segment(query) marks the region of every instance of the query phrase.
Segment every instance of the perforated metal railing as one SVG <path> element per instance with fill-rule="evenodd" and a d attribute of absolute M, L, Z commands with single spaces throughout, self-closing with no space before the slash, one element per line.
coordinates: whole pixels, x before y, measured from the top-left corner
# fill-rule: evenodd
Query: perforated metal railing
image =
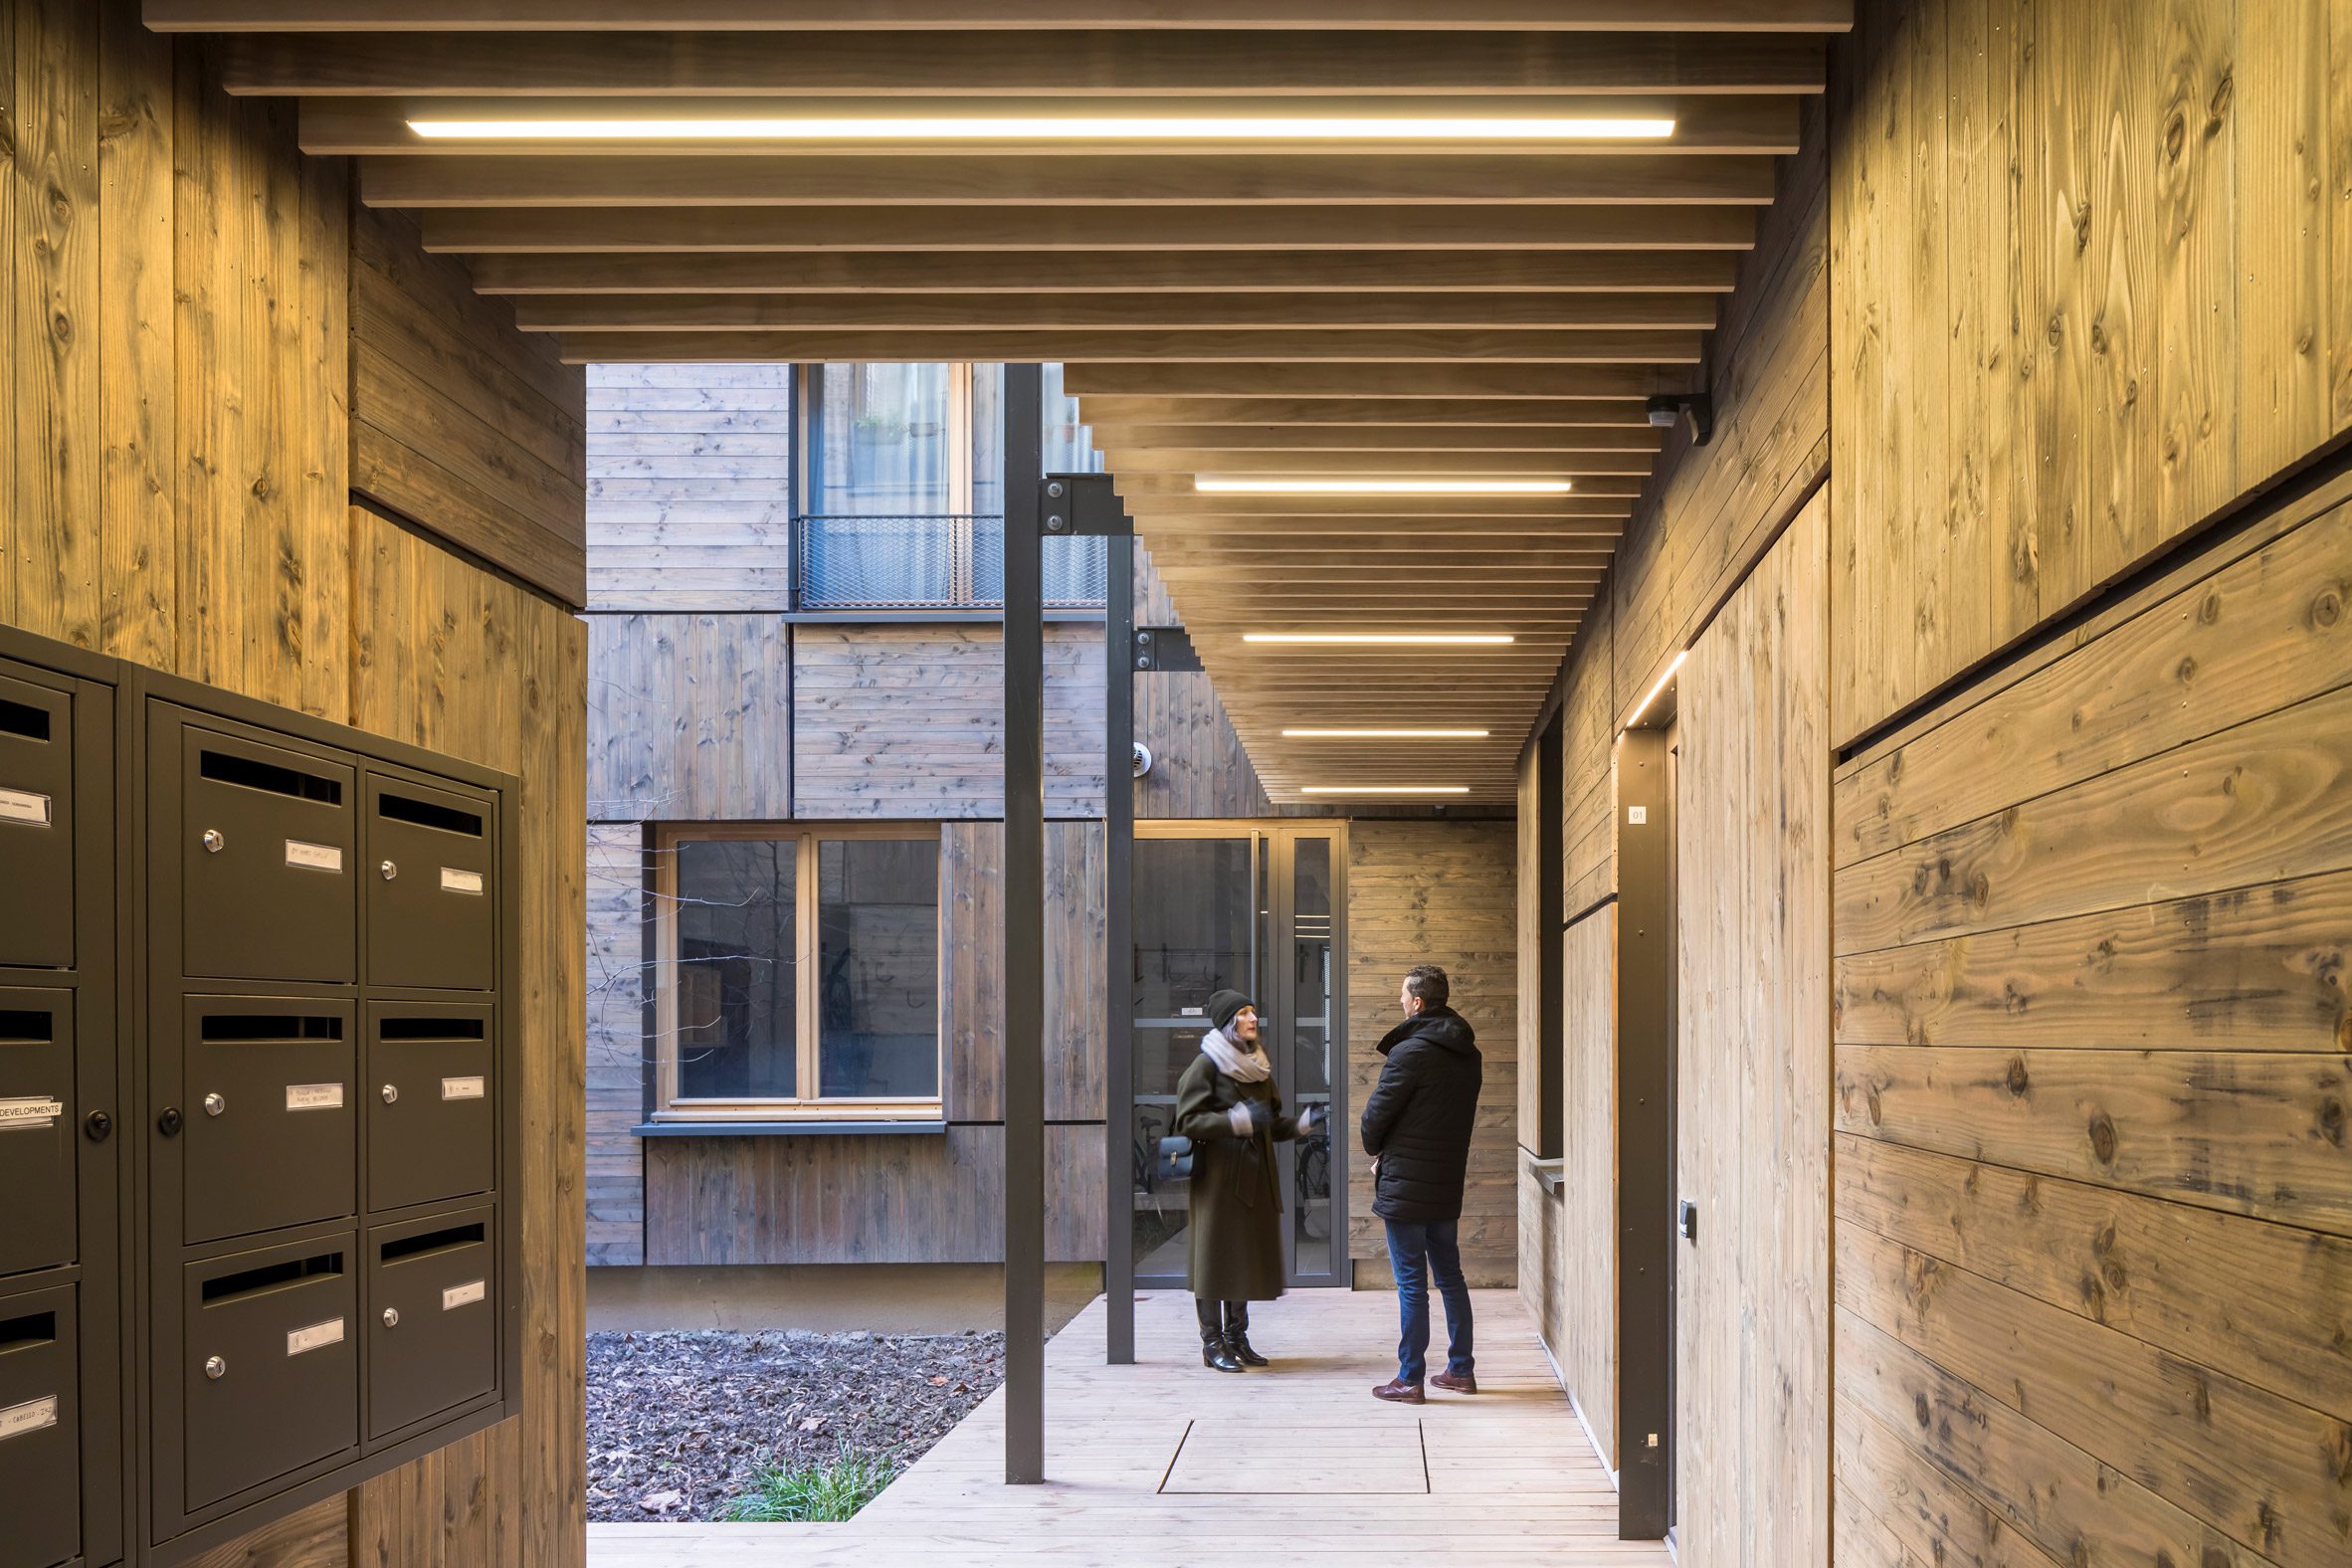
<path fill-rule="evenodd" d="M 919 515 L 805 514 L 796 518 L 796 599 L 803 610 L 1001 609 L 1003 597 L 1003 520 L 1001 515 L 935 513 Z M 1107 548 L 1102 538 L 1046 539 L 1044 550 L 1045 600 L 1049 608 L 1093 608 L 1105 604 Z"/>

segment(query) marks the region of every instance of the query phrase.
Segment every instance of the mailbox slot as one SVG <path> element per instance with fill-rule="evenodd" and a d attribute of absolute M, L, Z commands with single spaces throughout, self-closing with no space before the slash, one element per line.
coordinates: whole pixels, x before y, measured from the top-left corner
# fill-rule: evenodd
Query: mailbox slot
<path fill-rule="evenodd" d="M 356 1447 L 358 1423 L 356 1292 L 342 1242 L 225 1258 L 187 1268 L 185 1346 L 185 1497 L 191 1511 Z"/>
<path fill-rule="evenodd" d="M 371 1234 L 369 1303 L 369 1437 L 382 1438 L 495 1391 L 498 1366 L 499 1276 L 495 1265 L 490 1211 L 379 1229 Z"/>
<path fill-rule="evenodd" d="M 349 766 L 190 726 L 182 730 L 184 795 L 179 856 L 185 871 L 183 947 L 186 974 L 201 977 L 347 983 L 355 981 L 355 772 Z"/>
<path fill-rule="evenodd" d="M 77 1094 L 72 993 L 64 991 L 0 989 L 0 1276 L 74 1262 L 77 1255 Z"/>
<path fill-rule="evenodd" d="M 490 990 L 494 983 L 495 882 L 494 798 L 416 784 L 393 776 L 368 776 L 368 847 L 364 877 L 368 900 L 367 977 L 374 985 L 452 990 Z"/>
<path fill-rule="evenodd" d="M 182 1173 L 187 1243 L 194 1244 L 353 1214 L 355 1207 L 355 1108 L 352 1102 L 354 1054 L 348 1009 L 330 1003 L 241 998 L 190 998 L 183 1079 Z"/>
<path fill-rule="evenodd" d="M 368 1062 L 362 1094 L 368 1117 L 367 1202 L 372 1212 L 488 1192 L 495 1185 L 495 1132 L 499 1086 L 496 1074 L 493 1017 L 490 1007 L 422 1006 L 373 1009 Z"/>
<path fill-rule="evenodd" d="M 0 903 L 0 965 L 36 968 L 65 968 L 75 963 L 73 697 L 68 693 L 0 676 L 0 866 L 6 866 L 11 891 Z"/>
<path fill-rule="evenodd" d="M 81 1550 L 81 1503 L 79 1365 L 72 1286 L 0 1300 L 0 1498 L 7 1498 L 5 1527 L 0 1527 L 0 1568 L 45 1568 L 77 1558 Z"/>

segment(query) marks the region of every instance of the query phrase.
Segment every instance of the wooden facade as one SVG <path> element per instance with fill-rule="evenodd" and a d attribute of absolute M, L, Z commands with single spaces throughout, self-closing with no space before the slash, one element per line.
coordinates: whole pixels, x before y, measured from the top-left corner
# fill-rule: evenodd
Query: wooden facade
<path fill-rule="evenodd" d="M 443 268 L 353 207 L 346 164 L 299 154 L 291 107 L 225 97 L 212 45 L 148 33 L 131 1 L 0 5 L 0 84 L 5 84 L 7 180 L 0 184 L 0 324 L 11 386 L 0 428 L 0 621 L 518 775 L 522 782 L 522 981 L 530 998 L 520 1089 L 526 1146 L 520 1204 L 524 1355 L 521 1416 L 220 1550 L 206 1561 L 326 1567 L 348 1561 L 566 1564 L 582 1553 L 581 956 L 585 642 L 560 565 L 579 556 L 581 518 L 557 503 L 581 485 L 565 432 L 579 429 L 580 382 L 464 290 L 423 340 L 398 341 L 380 327 L 419 316 L 385 300 L 386 284 Z M 377 356 L 438 355 L 436 408 L 399 400 L 426 425 L 370 425 Z M 545 504 L 529 526 L 444 478 L 481 463 L 540 464 Z"/>

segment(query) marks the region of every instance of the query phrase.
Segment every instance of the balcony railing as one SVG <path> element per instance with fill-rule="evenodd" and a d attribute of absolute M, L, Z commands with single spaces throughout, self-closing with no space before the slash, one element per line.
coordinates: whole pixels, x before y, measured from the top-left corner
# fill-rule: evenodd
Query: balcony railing
<path fill-rule="evenodd" d="M 934 513 L 915 515 L 803 514 L 795 519 L 796 606 L 808 611 L 918 610 L 981 611 L 1001 608 L 1003 599 L 1003 516 Z M 1045 602 L 1050 609 L 1099 608 L 1105 603 L 1106 551 L 1102 538 L 1047 539 L 1044 545 Z"/>

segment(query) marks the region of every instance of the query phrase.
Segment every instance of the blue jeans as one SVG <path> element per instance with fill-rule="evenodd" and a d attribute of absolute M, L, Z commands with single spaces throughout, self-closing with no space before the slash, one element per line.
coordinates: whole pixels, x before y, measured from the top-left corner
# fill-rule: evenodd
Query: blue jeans
<path fill-rule="evenodd" d="M 1432 1275 L 1445 1304 L 1449 1335 L 1447 1372 L 1461 1378 L 1473 1372 L 1471 1301 L 1459 1257 L 1459 1220 L 1423 1224 L 1386 1221 L 1387 1246 L 1398 1290 L 1402 1333 L 1399 1346 L 1399 1380 L 1417 1385 L 1424 1381 L 1431 1330 L 1428 1289 Z"/>

